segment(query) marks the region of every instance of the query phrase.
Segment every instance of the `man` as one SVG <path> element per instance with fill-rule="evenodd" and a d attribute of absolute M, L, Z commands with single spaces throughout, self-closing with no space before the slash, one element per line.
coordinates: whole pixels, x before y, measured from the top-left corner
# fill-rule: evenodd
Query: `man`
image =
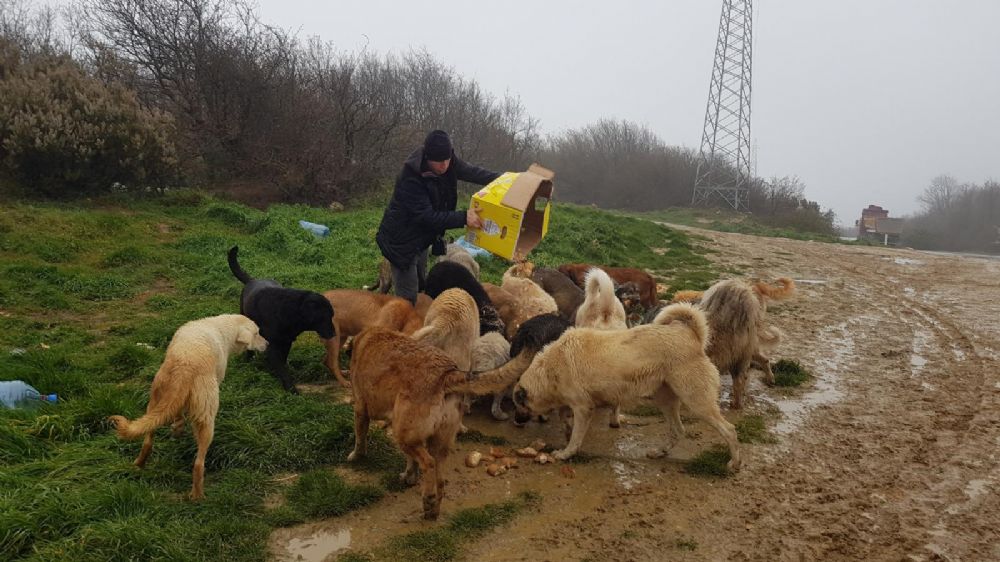
<path fill-rule="evenodd" d="M 395 294 L 415 303 L 417 294 L 422 285 L 425 274 L 429 247 L 433 245 L 434 255 L 443 255 L 445 251 L 444 230 L 465 227 L 480 228 L 482 224 L 476 210 L 456 211 L 458 179 L 485 186 L 501 174 L 467 164 L 455 155 L 449 136 L 444 130 L 434 130 L 428 134 L 422 147 L 413 152 L 406 161 L 396 181 L 392 197 L 384 212 L 376 237 L 377 243 L 383 255 L 391 263 L 391 274 Z"/>

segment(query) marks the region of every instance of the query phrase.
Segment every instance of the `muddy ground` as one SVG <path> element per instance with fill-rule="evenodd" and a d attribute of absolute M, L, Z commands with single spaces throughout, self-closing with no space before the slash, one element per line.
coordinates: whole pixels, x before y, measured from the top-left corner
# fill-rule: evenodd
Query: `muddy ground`
<path fill-rule="evenodd" d="M 787 335 L 773 357 L 797 359 L 814 373 L 815 381 L 790 392 L 764 387 L 754 372 L 747 414 L 765 414 L 778 443 L 744 445 L 744 467 L 737 475 L 722 480 L 684 474 L 681 462 L 722 440 L 708 425 L 685 418 L 688 435 L 665 459 L 647 460 L 644 453 L 661 440 L 662 419 L 632 415 L 620 430 L 596 423 L 582 449 L 593 459 L 572 466 L 575 478 L 564 477 L 560 465 L 527 465 L 495 478 L 461 464 L 466 452 L 489 447 L 462 442 L 449 463 L 443 514 L 508 498 L 525 489 L 539 492 L 542 505 L 463 549 L 468 560 L 753 560 L 1000 560 L 1000 261 L 892 249 L 855 247 L 703 231 L 696 231 L 711 240 L 711 259 L 761 279 L 788 276 L 798 280 L 798 296 L 770 308 L 770 317 Z M 271 539 L 271 556 L 280 560 L 333 560 L 345 546 L 362 551 L 393 535 L 432 527 L 421 520 L 417 489 L 390 495 L 370 508 L 338 518 L 277 531 Z M 557 424 L 532 424 L 523 430 L 492 421 L 482 408 L 466 420 L 471 427 L 523 446 L 538 438 L 562 446 Z M 732 422 L 742 414 L 724 411 Z"/>

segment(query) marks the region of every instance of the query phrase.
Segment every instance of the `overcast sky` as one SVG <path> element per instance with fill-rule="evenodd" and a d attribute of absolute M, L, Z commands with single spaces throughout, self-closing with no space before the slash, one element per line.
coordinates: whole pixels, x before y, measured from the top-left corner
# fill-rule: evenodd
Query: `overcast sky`
<path fill-rule="evenodd" d="M 936 175 L 947 173 L 964 183 L 1000 178 L 1000 47 L 995 30 L 1000 19 L 1000 0 L 844 0 L 825 2 L 806 0 L 755 0 L 752 131 L 757 176 L 798 175 L 806 185 L 806 196 L 835 211 L 842 223 L 851 224 L 866 204 L 881 204 L 896 216 L 917 210 L 916 197 Z M 346 50 L 367 49 L 382 53 L 422 48 L 497 95 L 507 91 L 518 96 L 546 133 L 583 126 L 605 116 L 645 124 L 669 144 L 699 147 L 722 0 L 592 1 L 420 2 L 317 2 L 310 0 L 260 0 L 262 20 L 310 36 L 319 36 Z"/>

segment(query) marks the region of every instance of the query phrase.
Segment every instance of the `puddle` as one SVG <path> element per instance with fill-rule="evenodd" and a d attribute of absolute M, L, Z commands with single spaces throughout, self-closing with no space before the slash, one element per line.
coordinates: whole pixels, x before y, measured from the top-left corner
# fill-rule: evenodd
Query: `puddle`
<path fill-rule="evenodd" d="M 823 285 L 827 283 L 827 280 L 804 279 L 794 279 L 795 284 L 801 284 L 810 285 L 814 284 L 819 285 Z"/>
<path fill-rule="evenodd" d="M 896 257 L 891 260 L 895 263 L 899 265 L 921 265 L 926 262 L 917 259 Z"/>
<path fill-rule="evenodd" d="M 903 290 L 906 295 L 910 297 L 912 297 L 916 295 L 916 290 L 911 287 L 905 287 Z"/>
<path fill-rule="evenodd" d="M 775 426 L 773 431 L 779 435 L 786 435 L 796 430 L 804 421 L 808 412 L 818 406 L 835 402 L 844 395 L 836 386 L 841 376 L 855 359 L 855 341 L 846 321 L 842 323 L 824 328 L 815 339 L 829 344 L 817 351 L 812 370 L 816 380 L 810 392 L 802 396 L 786 399 L 780 399 L 773 401 L 784 416 Z"/>
<path fill-rule="evenodd" d="M 294 560 L 308 562 L 322 562 L 328 557 L 348 548 L 351 543 L 351 529 L 344 529 L 336 532 L 321 531 L 310 537 L 304 539 L 298 538 L 291 538 L 287 545 L 287 552 Z"/>

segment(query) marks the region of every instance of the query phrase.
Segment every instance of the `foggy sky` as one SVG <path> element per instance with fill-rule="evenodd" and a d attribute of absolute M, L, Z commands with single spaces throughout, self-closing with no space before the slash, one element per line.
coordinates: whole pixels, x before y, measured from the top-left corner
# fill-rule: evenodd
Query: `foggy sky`
<path fill-rule="evenodd" d="M 860 0 L 756 0 L 751 137 L 759 177 L 798 175 L 806 185 L 806 196 L 835 211 L 840 222 L 850 225 L 868 203 L 880 204 L 896 217 L 919 209 L 916 198 L 935 176 L 946 173 L 965 183 L 1000 178 L 1000 50 L 995 29 L 1000 17 L 1000 1 Z M 376 0 L 320 3 L 306 0 L 259 0 L 263 21 L 298 32 L 299 37 L 319 36 L 343 50 L 368 49 L 382 54 L 422 48 L 494 94 L 515 93 L 546 133 L 583 126 L 603 117 L 632 120 L 646 125 L 670 145 L 699 147 L 722 0 L 583 2 L 556 1 L 456 2 L 446 0 L 401 3 Z"/>

